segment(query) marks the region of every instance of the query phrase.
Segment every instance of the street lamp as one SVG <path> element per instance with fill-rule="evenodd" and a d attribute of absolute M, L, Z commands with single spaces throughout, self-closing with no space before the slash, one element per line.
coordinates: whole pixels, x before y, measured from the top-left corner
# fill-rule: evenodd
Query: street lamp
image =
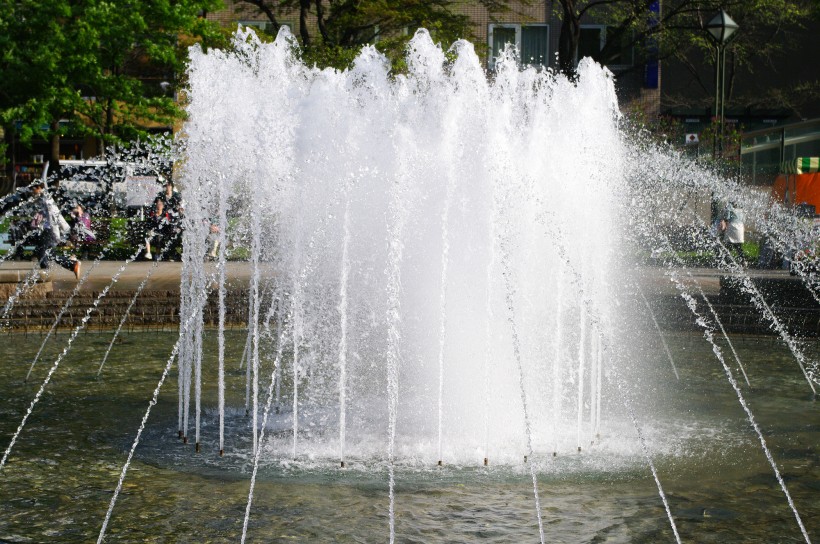
<path fill-rule="evenodd" d="M 713 139 L 713 157 L 722 157 L 723 150 L 724 128 L 724 106 L 725 84 L 725 54 L 726 46 L 734 36 L 739 27 L 737 23 L 731 19 L 727 13 L 721 9 L 719 13 L 706 24 L 706 28 L 716 45 L 716 62 L 715 75 L 716 88 L 715 105 L 715 117 L 719 125 L 719 134 Z"/>

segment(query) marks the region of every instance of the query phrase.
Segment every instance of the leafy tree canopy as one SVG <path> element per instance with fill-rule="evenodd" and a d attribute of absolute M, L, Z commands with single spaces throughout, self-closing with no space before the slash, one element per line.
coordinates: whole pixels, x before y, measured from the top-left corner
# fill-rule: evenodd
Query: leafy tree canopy
<path fill-rule="evenodd" d="M 67 118 L 74 133 L 93 135 L 104 141 L 133 138 L 142 134 L 150 124 L 170 124 L 182 114 L 172 98 L 186 58 L 186 37 L 214 39 L 218 31 L 200 16 L 204 10 L 221 7 L 218 0 L 35 0 L 0 0 L 0 122 L 6 127 L 17 126 L 17 131 L 23 142 L 35 137 L 56 138 L 64 129 L 57 122 Z"/>
<path fill-rule="evenodd" d="M 284 17 L 299 16 L 298 29 L 294 29 L 302 44 L 304 60 L 322 67 L 333 67 L 341 69 L 348 67 L 362 45 L 373 43 L 392 60 L 394 71 L 402 71 L 405 46 L 417 28 L 426 27 L 435 38 L 446 45 L 460 38 L 475 39 L 470 34 L 470 18 L 456 8 L 463 3 L 452 0 L 237 0 L 237 10 L 265 14 L 276 34 Z M 510 10 L 509 3 L 501 0 L 476 0 L 474 2 L 487 10 L 491 18 Z M 522 5 L 530 4 L 533 0 L 523 0 Z"/>
<path fill-rule="evenodd" d="M 816 0 L 662 0 L 557 0 L 554 4 L 555 14 L 562 22 L 559 44 L 559 64 L 562 71 L 569 74 L 573 73 L 577 56 L 582 19 L 589 17 L 597 23 L 607 26 L 598 60 L 606 64 L 626 48 L 633 48 L 639 60 L 653 55 L 660 60 L 674 60 L 687 67 L 705 90 L 712 88 L 711 70 L 703 71 L 701 66 L 714 63 L 715 46 L 705 29 L 705 25 L 723 8 L 741 27 L 732 40 L 727 78 L 729 97 L 736 72 L 752 74 L 763 66 L 772 66 L 773 60 L 793 45 L 788 38 L 787 31 L 804 28 L 807 21 L 816 20 L 820 12 L 820 2 Z M 651 7 L 659 2 L 661 9 L 653 14 Z M 642 69 L 643 62 L 636 62 L 633 69 Z"/>

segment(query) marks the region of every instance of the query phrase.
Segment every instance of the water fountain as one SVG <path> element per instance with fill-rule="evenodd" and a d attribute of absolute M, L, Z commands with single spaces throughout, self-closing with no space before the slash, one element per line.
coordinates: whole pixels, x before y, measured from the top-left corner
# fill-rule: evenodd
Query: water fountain
<path fill-rule="evenodd" d="M 292 37 L 284 29 L 274 43 L 261 43 L 252 32 L 238 31 L 232 52 L 192 50 L 181 178 L 186 216 L 180 329 L 168 356 L 156 357 L 153 395 L 119 441 L 128 461 L 91 478 L 115 494 L 97 497 L 99 542 L 128 537 L 115 531 L 124 519 L 143 518 L 127 482 L 157 468 L 176 487 L 190 479 L 212 493 L 197 501 L 195 520 L 170 515 L 176 528 L 219 519 L 211 529 L 228 540 L 287 535 L 289 519 L 299 520 L 302 540 L 329 540 L 339 532 L 353 539 L 455 541 L 448 528 L 493 541 L 613 538 L 620 541 L 698 539 L 699 525 L 713 519 L 728 524 L 736 514 L 697 498 L 709 484 L 686 482 L 693 465 L 735 466 L 725 459 L 735 455 L 752 466 L 779 518 L 727 530 L 742 539 L 773 526 L 808 542 L 816 506 L 807 503 L 810 487 L 789 484 L 767 435 L 722 352 L 727 343 L 745 377 L 757 352 L 713 333 L 724 329 L 704 292 L 677 262 L 669 268 L 670 283 L 689 305 L 708 342 L 663 333 L 632 259 L 638 238 L 666 252 L 669 240 L 653 230 L 659 224 L 699 224 L 686 199 L 696 192 L 735 198 L 760 215 L 765 206 L 737 186 L 667 150 L 626 140 L 610 73 L 585 59 L 576 82 L 548 73 L 519 69 L 509 51 L 489 81 L 471 44 L 458 41 L 447 55 L 424 30 L 416 33 L 408 48 L 407 74 L 390 75 L 385 59 L 372 47 L 365 47 L 349 71 L 318 70 L 298 62 Z M 743 283 L 785 344 L 774 380 L 789 392 L 817 384 L 816 346 L 791 337 L 752 284 Z M 247 332 L 225 330 L 227 246 L 245 249 L 251 273 Z M 716 367 L 733 404 L 715 415 L 698 393 Z M 122 380 L 113 339 L 106 338 L 91 374 L 108 361 L 102 382 Z M 175 361 L 178 369 L 175 413 L 159 408 Z M 786 395 L 792 403 L 777 408 L 804 422 L 813 400 Z M 203 305 L 213 291 L 222 310 L 215 331 L 205 327 Z M 811 479 L 818 471 L 809 446 L 789 468 Z M 217 268 L 203 262 L 212 225 L 220 227 Z M 327 526 L 319 529 L 287 506 L 291 495 Z M 34 398 L 36 404 L 81 329 L 76 329 Z M 7 459 L 32 410 L 32 403 L 0 464 L 2 478 L 15 471 Z M 159 502 L 191 496 L 164 487 L 151 496 Z M 595 512 L 576 521 L 575 503 Z M 812 439 L 818 431 L 809 424 L 796 431 Z M 773 226 L 780 211 L 764 208 Z M 39 455 L 23 449 L 20 464 Z M 225 487 L 227 503 L 211 499 Z M 361 502 L 359 492 L 379 494 Z M 608 513 L 614 503 L 627 513 Z M 726 257 L 728 269 L 744 274 Z"/>

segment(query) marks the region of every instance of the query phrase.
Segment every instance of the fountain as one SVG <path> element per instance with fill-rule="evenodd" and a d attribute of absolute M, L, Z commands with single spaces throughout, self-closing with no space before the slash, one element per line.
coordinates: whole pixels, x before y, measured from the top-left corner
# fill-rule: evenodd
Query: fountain
<path fill-rule="evenodd" d="M 149 357 L 150 369 L 128 364 L 114 343 L 147 278 L 141 283 L 112 338 L 104 337 L 87 371 L 99 377 L 91 386 L 75 376 L 74 394 L 117 413 L 117 431 L 95 431 L 85 446 L 107 466 L 84 476 L 97 487 L 93 524 L 100 543 L 164 531 L 158 524 L 141 527 L 153 502 L 168 506 L 157 523 L 232 540 L 265 539 L 492 540 L 696 540 L 709 530 L 735 541 L 784 535 L 809 542 L 817 518 L 811 485 L 818 475 L 813 417 L 818 345 L 790 334 L 745 272 L 705 229 L 692 242 L 714 249 L 782 340 L 782 346 L 731 340 L 704 290 L 682 262 L 671 260 L 663 280 L 684 299 L 705 338 L 666 332 L 634 258 L 637 245 L 675 254 L 659 224 L 701 226 L 693 195 L 711 194 L 740 201 L 774 233 L 789 214 L 669 150 L 626 137 L 610 73 L 587 59 L 581 62 L 575 83 L 548 72 L 518 69 L 512 50 L 504 53 L 489 81 L 471 44 L 460 40 L 446 53 L 421 29 L 409 43 L 406 74 L 394 75 L 375 48 L 364 47 L 350 71 L 319 70 L 300 63 L 293 39 L 284 28 L 274 43 L 261 43 L 251 31 L 237 31 L 231 52 L 192 50 L 180 173 L 186 212 L 179 335 L 154 338 L 163 354 Z M 92 307 L 53 364 L 15 433 L 0 463 L 0 477 L 9 479 L 13 506 L 37 460 L 48 455 L 18 437 L 57 369 L 91 314 Z M 225 330 L 228 246 L 245 250 L 250 273 L 247 331 Z M 218 299 L 219 321 L 207 328 L 203 308 L 210 293 Z M 754 505 L 728 506 L 752 492 L 765 495 L 766 516 Z M 215 264 L 202 262 L 216 226 L 220 252 Z M 752 394 L 750 383 L 778 401 L 776 410 Z M 21 531 L 17 521 L 0 526 L 0 541 Z M 728 481 L 693 480 L 690 475 L 712 470 Z M 724 348 L 728 347 L 746 381 L 738 381 Z M 20 348 L 47 357 L 44 343 Z M 123 399 L 100 399 L 107 384 Z M 176 377 L 176 398 L 162 386 Z M 786 413 L 792 428 L 773 424 Z M 767 371 L 759 357 L 774 354 Z"/>
<path fill-rule="evenodd" d="M 374 403 L 395 404 L 397 459 L 447 464 L 492 457 L 493 462 L 519 462 L 530 439 L 536 449 L 559 443 L 564 451 L 577 449 L 578 433 L 589 434 L 587 414 L 570 424 L 563 415 L 581 415 L 577 402 L 589 402 L 584 377 L 592 366 L 556 362 L 562 394 L 560 429 L 553 428 L 552 371 L 543 354 L 556 342 L 582 354 L 592 349 L 587 329 L 609 334 L 620 245 L 617 237 L 597 234 L 618 231 L 620 144 L 613 82 L 601 68 L 589 62 L 582 66 L 580 87 L 535 71 L 521 72 L 509 61 L 490 85 L 470 44 L 456 43 L 457 59 L 446 65 L 444 53 L 422 32 L 412 41 L 408 76 L 390 77 L 382 56 L 366 47 L 349 73 L 313 70 L 294 61 L 286 35 L 266 46 L 240 34 L 240 53 L 194 54 L 191 61 L 190 122 L 186 128 L 187 166 L 183 176 L 187 197 L 188 299 L 206 286 L 198 254 L 204 243 L 201 225 L 219 219 L 223 232 L 231 222 L 245 222 L 255 275 L 250 289 L 259 294 L 265 285 L 284 294 L 282 305 L 291 334 L 285 342 L 298 362 L 283 379 L 298 392 L 293 409 L 309 408 L 326 433 L 333 427 L 336 441 L 326 436 L 300 450 L 301 418 L 295 417 L 291 457 L 327 447 L 323 455 L 371 457 L 381 446 L 389 412 L 373 410 Z M 581 281 L 598 318 L 581 322 L 577 298 L 556 318 L 552 294 L 554 271 L 572 265 L 581 277 L 566 275 L 567 283 Z M 559 256 L 551 229 L 538 225 L 547 212 L 573 242 Z M 566 320 L 564 339 L 534 332 L 557 318 Z M 555 137 L 555 127 L 577 116 L 575 128 Z M 487 387 L 483 374 L 486 348 L 493 352 Z M 580 178 L 575 164 L 595 156 Z M 242 97 L 227 108 L 214 109 L 229 96 Z M 253 324 L 266 312 L 252 301 Z M 493 456 L 486 452 L 485 427 L 490 428 Z M 253 350 L 259 349 L 258 327 L 251 328 Z M 393 378 L 399 391 L 394 399 L 387 389 Z M 219 213 L 226 194 L 231 214 Z M 524 416 L 522 395 L 533 408 Z M 248 358 L 255 376 L 258 356 Z M 518 341 L 509 336 L 511 326 L 518 330 Z M 515 349 L 523 367 L 516 370 Z"/>

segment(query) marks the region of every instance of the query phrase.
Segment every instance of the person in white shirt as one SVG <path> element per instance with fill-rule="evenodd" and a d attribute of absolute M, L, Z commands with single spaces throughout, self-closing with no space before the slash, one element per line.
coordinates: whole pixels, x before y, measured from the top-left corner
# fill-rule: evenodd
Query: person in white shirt
<path fill-rule="evenodd" d="M 32 192 L 34 199 L 35 212 L 31 224 L 32 228 L 39 230 L 35 254 L 42 269 L 49 269 L 49 261 L 53 260 L 66 269 L 74 273 L 75 278 L 79 279 L 81 263 L 74 255 L 67 257 L 54 252 L 57 246 L 63 238 L 69 234 L 70 228 L 53 199 L 45 189 L 45 183 L 41 181 L 32 186 Z"/>
<path fill-rule="evenodd" d="M 742 246 L 745 240 L 745 227 L 744 225 L 745 215 L 741 207 L 735 202 L 730 202 L 725 209 L 721 217 L 720 229 L 724 236 L 724 240 L 729 249 L 742 260 L 745 259 Z"/>

